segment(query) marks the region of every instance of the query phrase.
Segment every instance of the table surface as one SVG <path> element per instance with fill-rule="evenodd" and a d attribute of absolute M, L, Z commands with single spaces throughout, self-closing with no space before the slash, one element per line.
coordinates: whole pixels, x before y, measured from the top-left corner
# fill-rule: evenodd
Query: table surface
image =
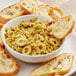
<path fill-rule="evenodd" d="M 65 15 L 70 15 L 68 14 L 75 15 L 76 11 L 76 0 L 40 0 L 46 3 L 51 5 L 52 6 L 59 6 L 61 8 Z"/>

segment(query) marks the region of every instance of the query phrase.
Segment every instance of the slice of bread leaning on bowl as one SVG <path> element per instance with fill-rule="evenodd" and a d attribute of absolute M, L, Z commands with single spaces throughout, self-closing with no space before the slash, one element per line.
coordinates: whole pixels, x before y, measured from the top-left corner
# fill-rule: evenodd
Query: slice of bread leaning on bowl
<path fill-rule="evenodd" d="M 28 15 L 24 16 L 18 17 L 12 20 L 5 24 L 5 25 L 2 29 L 2 38 L 5 45 L 5 46 L 10 53 L 15 57 L 23 61 L 31 63 L 37 63 L 50 60 L 50 59 L 54 57 L 59 53 L 63 46 L 64 40 L 61 46 L 56 50 L 50 53 L 43 55 L 38 55 L 34 56 L 30 55 L 24 55 L 20 53 L 16 52 L 16 51 L 9 47 L 5 40 L 5 34 L 4 36 L 5 30 L 6 28 L 12 26 L 12 25 L 16 25 L 19 24 L 22 20 L 26 20 L 24 21 L 32 19 L 36 17 L 37 18 L 42 22 L 47 20 L 49 23 L 49 29 L 47 30 L 51 29 L 51 33 L 50 31 L 49 36 L 53 36 L 58 39 L 62 40 L 63 39 L 73 30 L 74 24 L 74 20 L 72 16 L 71 15 L 64 17 L 61 18 L 56 21 L 51 21 L 51 19 L 49 18 L 44 17 L 35 15 Z M 62 29 L 64 30 L 61 30 Z"/>

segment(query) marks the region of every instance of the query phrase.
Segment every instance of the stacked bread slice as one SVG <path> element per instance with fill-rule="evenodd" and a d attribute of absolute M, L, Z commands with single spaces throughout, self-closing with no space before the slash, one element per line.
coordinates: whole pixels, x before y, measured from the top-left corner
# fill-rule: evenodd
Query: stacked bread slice
<path fill-rule="evenodd" d="M 2 76 L 15 75 L 19 70 L 19 66 L 17 62 L 7 54 L 6 50 L 0 45 L 0 76 Z"/>
<path fill-rule="evenodd" d="M 43 16 L 49 18 L 54 19 L 52 20 L 57 20 L 59 18 L 55 12 L 58 12 L 62 18 L 63 14 L 62 11 L 57 7 L 51 7 L 50 5 L 46 5 L 40 4 L 42 5 L 37 6 L 32 9 L 32 14 Z"/>
<path fill-rule="evenodd" d="M 43 16 L 49 18 L 53 18 L 51 19 L 57 20 L 59 18 L 55 12 L 53 11 L 57 11 L 60 15 L 62 17 L 63 16 L 63 12 L 57 7 L 52 7 L 49 5 L 47 5 L 39 1 L 35 0 L 21 0 L 21 2 L 19 3 L 22 8 L 25 8 L 23 9 L 27 11 L 27 13 L 37 15 Z"/>
<path fill-rule="evenodd" d="M 4 47 L 4 46 L 1 36 L 1 30 L 3 26 L 3 24 L 14 18 L 23 14 L 24 13 L 24 9 L 23 11 L 20 6 L 17 4 L 11 6 L 7 8 L 6 8 L 0 12 L 0 76 L 9 76 L 17 74 L 19 70 L 19 66 L 17 62 L 16 63 L 15 59 L 11 58 L 7 53 Z"/>
<path fill-rule="evenodd" d="M 0 12 L 0 23 L 3 23 L 4 24 L 10 20 L 19 16 L 26 14 L 26 11 L 21 8 L 23 7 L 19 7 L 21 6 L 17 3 L 17 4 L 12 5 L 4 9 Z"/>
<path fill-rule="evenodd" d="M 10 20 L 19 16 L 26 15 L 27 14 L 31 14 L 43 16 L 54 19 L 55 20 L 57 20 L 59 18 L 54 11 L 55 10 L 59 13 L 60 13 L 61 18 L 63 16 L 63 12 L 57 7 L 51 7 L 50 5 L 46 5 L 46 4 L 41 2 L 37 0 L 21 0 L 20 2 L 10 6 L 4 9 L 0 12 L 0 23 L 3 23 L 4 24 Z"/>
<path fill-rule="evenodd" d="M 19 3 L 22 8 L 24 8 L 25 11 L 27 11 L 27 13 L 31 14 L 32 13 L 32 9 L 37 6 L 41 4 L 45 4 L 41 2 L 36 0 L 21 0 L 20 3 Z"/>
<path fill-rule="evenodd" d="M 63 75 L 70 71 L 71 68 L 73 63 L 74 56 L 70 53 L 64 53 L 52 59 L 46 63 L 38 67 L 31 72 L 30 76 L 55 76 L 56 74 Z"/>

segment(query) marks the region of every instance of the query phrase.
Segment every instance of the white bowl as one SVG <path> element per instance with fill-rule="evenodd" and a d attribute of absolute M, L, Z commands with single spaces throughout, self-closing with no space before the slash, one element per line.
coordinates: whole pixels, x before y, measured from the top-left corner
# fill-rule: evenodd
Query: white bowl
<path fill-rule="evenodd" d="M 55 51 L 51 53 L 39 56 L 38 56 L 24 55 L 19 53 L 15 51 L 11 48 L 9 47 L 5 40 L 5 35 L 4 35 L 6 27 L 10 27 L 10 26 L 19 24 L 22 20 L 28 20 L 36 17 L 42 21 L 49 20 L 47 21 L 51 21 L 52 20 L 48 18 L 35 15 L 24 15 L 26 16 L 21 16 L 14 19 L 10 21 L 3 26 L 1 34 L 2 34 L 2 39 L 5 46 L 9 53 L 20 60 L 21 60 L 25 62 L 34 63 L 38 63 L 42 62 L 47 61 L 54 57 L 59 53 L 63 46 L 63 42 L 62 44 L 60 48 L 59 48 Z"/>

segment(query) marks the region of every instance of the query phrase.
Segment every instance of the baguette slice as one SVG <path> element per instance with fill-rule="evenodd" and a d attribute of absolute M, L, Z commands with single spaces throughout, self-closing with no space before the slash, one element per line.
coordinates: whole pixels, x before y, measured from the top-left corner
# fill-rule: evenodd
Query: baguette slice
<path fill-rule="evenodd" d="M 0 45 L 4 46 L 1 36 L 1 30 L 3 26 L 2 22 L 1 24 L 0 22 Z"/>
<path fill-rule="evenodd" d="M 51 7 L 50 5 L 46 5 L 40 4 L 42 5 L 39 5 L 33 8 L 32 10 L 32 14 L 43 16 L 49 18 L 53 18 L 51 19 L 57 20 L 59 18 L 55 12 L 58 12 L 62 18 L 63 14 L 63 12 L 57 7 Z"/>
<path fill-rule="evenodd" d="M 22 10 L 22 8 L 18 3 L 13 5 L 12 5 L 4 9 L 0 12 L 0 23 L 3 23 L 4 24 L 10 20 L 16 17 L 26 14 L 26 10 L 25 12 L 23 8 Z"/>
<path fill-rule="evenodd" d="M 72 32 L 75 22 L 73 17 L 71 16 L 73 15 L 68 15 L 70 16 L 63 17 L 59 19 L 56 21 L 51 22 L 48 24 L 50 24 L 49 28 L 51 29 L 50 35 L 52 35 L 57 38 L 60 39 L 64 39 L 66 35 L 67 36 L 70 32 Z"/>
<path fill-rule="evenodd" d="M 31 72 L 30 76 L 55 76 L 56 74 L 63 75 L 70 71 L 70 70 L 72 67 L 74 56 L 70 53 L 64 53 L 52 59 L 48 62 L 38 67 Z"/>
<path fill-rule="evenodd" d="M 9 76 L 17 74 L 19 70 L 19 66 L 17 62 L 7 54 L 6 50 L 0 45 L 0 76 L 4 76 L 5 75 L 6 76 L 11 75 Z"/>
<path fill-rule="evenodd" d="M 22 8 L 27 11 L 27 13 L 31 14 L 33 7 L 38 6 L 36 5 L 45 4 L 41 2 L 36 0 L 21 0 L 20 3 L 19 3 Z"/>

